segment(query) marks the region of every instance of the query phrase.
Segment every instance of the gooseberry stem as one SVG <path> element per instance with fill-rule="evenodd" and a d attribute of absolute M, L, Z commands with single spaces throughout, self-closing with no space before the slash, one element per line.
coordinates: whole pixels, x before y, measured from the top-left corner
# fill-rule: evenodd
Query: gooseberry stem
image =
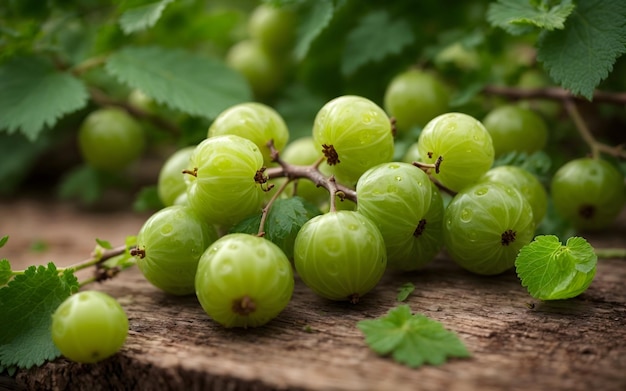
<path fill-rule="evenodd" d="M 276 200 L 280 195 L 286 188 L 291 181 L 292 180 L 288 179 L 276 190 L 276 192 L 267 203 L 263 209 L 262 208 L 262 213 L 261 220 L 259 224 L 259 228 L 257 236 L 262 237 L 265 235 L 264 228 L 269 212 L 272 206 Z"/>
<path fill-rule="evenodd" d="M 591 154 L 593 158 L 598 159 L 600 153 L 595 139 L 589 130 L 578 109 L 575 103 L 570 99 L 564 99 L 563 102 L 565 108 L 574 123 L 576 128 L 585 142 L 588 144 L 591 149 Z"/>

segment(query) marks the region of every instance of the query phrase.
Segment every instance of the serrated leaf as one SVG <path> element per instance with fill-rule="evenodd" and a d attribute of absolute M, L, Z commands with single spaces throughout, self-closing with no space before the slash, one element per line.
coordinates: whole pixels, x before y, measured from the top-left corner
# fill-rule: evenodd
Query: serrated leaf
<path fill-rule="evenodd" d="M 357 327 L 364 333 L 366 342 L 372 350 L 381 355 L 391 355 L 395 361 L 411 367 L 418 367 L 424 364 L 439 365 L 445 362 L 448 357 L 469 357 L 470 354 L 465 346 L 455 333 L 446 330 L 442 324 L 423 315 L 419 314 L 412 315 L 408 305 L 401 305 L 390 310 L 387 315 L 374 320 L 366 320 L 358 322 Z"/>
<path fill-rule="evenodd" d="M 175 0 L 162 0 L 159 1 L 132 8 L 126 10 L 121 16 L 119 20 L 120 25 L 124 33 L 128 35 L 135 32 L 147 29 L 155 25 L 160 18 L 167 5 Z"/>
<path fill-rule="evenodd" d="M 553 235 L 536 236 L 534 241 L 522 248 L 518 254 L 515 263 L 517 273 L 523 285 L 534 298 L 544 300 L 568 299 L 579 295 L 587 289 L 595 276 L 597 260 L 597 256 L 592 246 L 584 239 L 580 237 L 571 237 L 564 246 L 557 237 Z"/>
<path fill-rule="evenodd" d="M 213 59 L 182 50 L 156 47 L 127 47 L 110 56 L 104 68 L 121 82 L 132 88 L 139 89 L 159 103 L 192 115 L 213 119 L 226 108 L 252 99 L 251 90 L 242 75 L 225 65 L 221 60 Z"/>
<path fill-rule="evenodd" d="M 396 300 L 402 302 L 406 300 L 415 289 L 415 285 L 413 283 L 409 282 L 404 284 L 398 289 L 398 293 L 396 297 Z"/>
<path fill-rule="evenodd" d="M 296 235 L 304 223 L 313 217 L 321 213 L 318 209 L 307 202 L 302 198 L 297 196 L 283 199 L 277 199 L 272 205 L 267 216 L 264 229 L 265 234 L 265 238 L 279 246 L 290 260 L 293 256 L 293 248 Z M 258 233 L 261 220 L 263 214 L 259 214 L 248 217 L 230 229 L 229 233 L 243 233 L 254 234 Z"/>
<path fill-rule="evenodd" d="M 348 34 L 341 64 L 341 73 L 347 76 L 350 75 L 367 63 L 380 61 L 388 56 L 400 53 L 405 47 L 413 42 L 415 38 L 410 26 L 408 22 L 400 17 L 392 18 L 388 12 L 383 10 L 377 10 L 367 14 L 362 18 L 357 26 Z"/>
<path fill-rule="evenodd" d="M 8 241 L 10 236 L 6 235 L 1 238 L 0 239 L 0 248 L 4 247 Z"/>
<path fill-rule="evenodd" d="M 88 98 L 87 90 L 83 82 L 70 74 L 58 71 L 48 59 L 32 56 L 24 56 L 11 59 L 0 66 L 0 123 L 0 128 L 12 133 L 18 130 L 30 140 L 35 140 L 46 125 L 52 127 L 60 117 L 77 110 L 85 106 Z"/>
<path fill-rule="evenodd" d="M 13 275 L 10 262 L 6 259 L 2 259 L 1 261 L 0 259 L 0 286 L 7 284 L 12 277 Z"/>
<path fill-rule="evenodd" d="M 296 44 L 294 49 L 294 53 L 297 60 L 301 60 L 305 58 L 313 41 L 319 36 L 324 29 L 328 26 L 334 15 L 335 7 L 332 0 L 316 0 L 307 2 L 301 10 L 300 18 L 301 22 L 298 29 L 297 34 Z"/>
<path fill-rule="evenodd" d="M 46 266 L 32 266 L 25 270 L 24 274 L 15 276 L 6 286 L 0 289 L 0 311 L 3 315 L 3 325 L 0 337 L 0 365 L 5 367 L 16 366 L 22 368 L 29 368 L 35 365 L 40 365 L 59 356 L 59 352 L 52 341 L 50 330 L 53 312 L 70 294 L 78 289 L 78 282 L 71 270 L 66 270 L 60 273 L 52 262 Z"/>
<path fill-rule="evenodd" d="M 552 161 L 549 155 L 544 151 L 540 150 L 529 154 L 524 151 L 513 151 L 503 154 L 494 161 L 493 166 L 494 167 L 505 165 L 511 165 L 520 167 L 539 177 L 545 177 L 549 172 L 552 165 Z"/>
<path fill-rule="evenodd" d="M 576 9 L 567 20 L 564 29 L 542 33 L 538 43 L 537 59 L 541 62 L 553 80 L 576 95 L 581 95 L 588 99 L 592 100 L 594 90 L 608 75 L 612 69 L 616 59 L 626 52 L 626 2 L 607 0 L 580 0 Z"/>
<path fill-rule="evenodd" d="M 548 30 L 563 29 L 565 21 L 575 8 L 575 5 L 569 0 L 564 0 L 559 4 L 549 7 L 544 3 L 538 4 L 529 0 L 500 0 L 490 4 L 487 13 L 487 19 L 491 25 L 502 28 L 512 35 L 520 35 L 532 31 L 533 27 Z"/>

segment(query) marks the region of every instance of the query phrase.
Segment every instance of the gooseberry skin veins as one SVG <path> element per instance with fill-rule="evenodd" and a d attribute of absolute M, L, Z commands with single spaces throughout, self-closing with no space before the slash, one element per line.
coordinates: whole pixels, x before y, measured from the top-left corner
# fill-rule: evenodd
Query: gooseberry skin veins
<path fill-rule="evenodd" d="M 306 222 L 297 235 L 294 247 L 294 262 L 297 273 L 306 285 L 318 295 L 331 300 L 355 302 L 375 287 L 383 275 L 387 265 L 387 259 L 384 241 L 380 232 L 376 226 L 370 219 L 355 211 L 342 210 L 319 215 Z"/>
<path fill-rule="evenodd" d="M 512 268 L 519 250 L 534 238 L 535 225 L 531 206 L 521 193 L 511 186 L 498 183 L 478 183 L 464 189 L 455 196 L 448 205 L 444 213 L 443 235 L 444 247 L 450 256 L 458 265 L 476 274 L 489 275 L 496 275 Z M 514 233 L 513 240 L 504 244 L 505 239 L 512 239 L 506 233 Z"/>
<path fill-rule="evenodd" d="M 276 150 L 282 151 L 289 139 L 289 132 L 286 123 L 279 113 L 271 107 L 261 103 L 255 102 L 247 102 L 235 105 L 221 112 L 215 119 L 209 128 L 208 133 L 208 137 L 231 134 L 237 135 L 246 138 L 255 143 L 263 155 L 265 167 L 273 164 L 270 149 L 267 144 L 271 139 Z"/>
<path fill-rule="evenodd" d="M 553 176 L 550 191 L 557 212 L 572 223 L 578 229 L 596 230 L 608 227 L 617 217 L 624 206 L 626 199 L 624 187 L 624 176 L 606 160 L 590 158 L 578 158 L 570 161 L 559 168 Z"/>
<path fill-rule="evenodd" d="M 357 183 L 357 211 L 369 218 L 377 225 L 383 237 L 387 251 L 388 267 L 400 270 L 417 270 L 432 260 L 442 245 L 441 228 L 443 217 L 443 202 L 438 191 L 424 172 L 411 164 L 399 162 L 390 162 L 376 166 L 365 172 Z M 435 236 L 421 235 L 431 231 Z"/>
<path fill-rule="evenodd" d="M 164 206 L 170 206 L 176 204 L 179 197 L 186 192 L 187 185 L 184 177 L 183 170 L 189 168 L 190 158 L 195 146 L 188 146 L 180 149 L 176 151 L 166 159 L 159 172 L 157 183 L 157 191 L 160 199 Z"/>
<path fill-rule="evenodd" d="M 263 157 L 259 149 L 252 141 L 236 135 L 224 135 L 205 139 L 197 145 L 191 157 L 190 168 L 197 169 L 196 175 L 185 174 L 187 185 L 187 201 L 200 215 L 205 217 L 212 224 L 223 226 L 231 226 L 246 217 L 260 211 L 264 200 L 264 192 L 260 184 L 255 181 L 255 177 L 263 166 Z"/>
<path fill-rule="evenodd" d="M 456 192 L 476 181 L 490 169 L 494 161 L 494 151 L 491 137 L 480 121 L 467 114 L 453 112 L 440 115 L 427 123 L 418 139 L 418 150 L 423 162 L 435 164 L 441 156 L 438 174 L 435 169 L 430 169 L 430 175 L 446 187 Z"/>
<path fill-rule="evenodd" d="M 137 249 L 143 251 L 142 255 L 136 257 L 139 270 L 151 284 L 167 293 L 175 295 L 188 295 L 195 293 L 195 274 L 200 257 L 209 245 L 219 238 L 215 227 L 206 223 L 197 213 L 188 206 L 182 205 L 174 205 L 157 211 L 144 222 L 137 236 Z"/>
<path fill-rule="evenodd" d="M 337 153 L 339 161 L 335 164 L 329 161 L 331 173 L 335 175 L 338 181 L 352 187 L 361 175 L 368 169 L 378 164 L 391 161 L 394 150 L 394 140 L 390 120 L 384 110 L 370 100 L 362 97 L 350 95 L 344 95 L 327 102 L 319 111 L 315 117 L 313 129 L 313 138 L 321 151 L 323 145 L 332 146 Z"/>
<path fill-rule="evenodd" d="M 56 310 L 52 316 L 51 334 L 53 342 L 63 356 L 73 361 L 81 363 L 96 363 L 113 355 L 121 349 L 127 337 L 129 325 L 128 319 L 123 309 L 117 300 L 103 292 L 90 290 L 78 292 L 67 298 Z"/>
<path fill-rule="evenodd" d="M 294 277 L 291 263 L 281 249 L 273 243 L 261 237 L 240 233 L 226 234 L 212 244 L 200 258 L 195 283 L 197 297 L 203 309 L 212 319 L 226 327 L 254 327 L 261 326 L 273 319 L 289 304 L 294 288 Z M 246 296 L 254 306 L 254 310 L 245 316 L 233 310 L 234 303 L 241 301 Z"/>
<path fill-rule="evenodd" d="M 547 192 L 542 184 L 535 176 L 528 171 L 518 166 L 503 165 L 490 169 L 479 181 L 493 182 L 507 184 L 511 185 L 521 192 L 526 198 L 532 207 L 534 220 L 537 225 L 542 221 L 547 211 L 548 197 Z"/>

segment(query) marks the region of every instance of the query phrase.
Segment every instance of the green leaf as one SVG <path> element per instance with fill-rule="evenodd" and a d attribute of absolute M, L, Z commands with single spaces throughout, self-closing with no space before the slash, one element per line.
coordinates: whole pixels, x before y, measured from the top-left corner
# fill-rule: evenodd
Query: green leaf
<path fill-rule="evenodd" d="M 155 211 L 160 209 L 164 207 L 163 203 L 160 198 L 158 194 L 157 186 L 153 185 L 151 186 L 147 186 L 142 188 L 133 203 L 133 211 L 140 213 L 148 211 Z"/>
<path fill-rule="evenodd" d="M 175 0 L 163 0 L 159 1 L 132 8 L 126 10 L 121 16 L 119 20 L 120 25 L 125 34 L 131 34 L 131 33 L 147 29 L 155 25 L 160 18 L 166 6 Z"/>
<path fill-rule="evenodd" d="M 222 61 L 205 57 L 183 50 L 154 47 L 127 47 L 110 56 L 106 64 L 106 71 L 131 88 L 139 89 L 159 103 L 192 115 L 212 119 L 228 107 L 253 99 L 251 91 L 243 76 L 225 65 Z"/>
<path fill-rule="evenodd" d="M 402 302 L 406 300 L 415 289 L 415 285 L 413 283 L 409 282 L 404 284 L 398 289 L 398 293 L 396 299 L 397 301 Z"/>
<path fill-rule="evenodd" d="M 321 213 L 318 209 L 307 202 L 302 197 L 294 197 L 277 199 L 272 205 L 267 216 L 264 229 L 265 237 L 280 247 L 290 260 L 293 256 L 293 248 L 296 236 L 302 226 L 307 221 L 313 217 Z M 255 234 L 258 232 L 261 220 L 262 214 L 258 214 L 249 217 L 231 228 L 230 233 L 237 232 Z"/>
<path fill-rule="evenodd" d="M 100 198 L 104 191 L 104 187 L 98 171 L 87 165 L 83 165 L 69 172 L 63 179 L 59 187 L 58 193 L 61 198 L 66 199 L 77 197 L 85 203 L 89 205 L 92 204 Z"/>
<path fill-rule="evenodd" d="M 544 151 L 540 150 L 529 154 L 524 151 L 512 151 L 504 154 L 496 159 L 493 164 L 493 167 L 504 165 L 511 165 L 520 167 L 526 170 L 540 178 L 546 177 L 549 173 L 552 165 L 552 161 L 549 155 Z"/>
<path fill-rule="evenodd" d="M 5 367 L 16 366 L 23 368 L 29 368 L 35 365 L 40 365 L 59 356 L 59 352 L 52 341 L 50 330 L 53 312 L 72 293 L 78 290 L 78 281 L 70 269 L 60 273 L 52 262 L 46 266 L 31 266 L 21 275 L 17 275 L 4 287 L 0 289 L 0 311 L 3 317 L 2 333 L 0 335 L 0 365 Z"/>
<path fill-rule="evenodd" d="M 559 4 L 549 7 L 543 2 L 541 4 L 528 0 L 500 0 L 490 4 L 487 13 L 487 20 L 494 26 L 502 28 L 512 35 L 520 35 L 532 31 L 532 27 L 548 30 L 563 29 L 565 21 L 575 8 L 571 0 L 564 0 Z"/>
<path fill-rule="evenodd" d="M 412 315 L 408 305 L 401 305 L 389 311 L 387 315 L 374 320 L 366 320 L 358 322 L 357 327 L 364 333 L 366 342 L 372 350 L 381 355 L 391 355 L 395 361 L 411 367 L 418 367 L 424 364 L 440 365 L 444 363 L 448 357 L 469 357 L 470 354 L 465 346 L 455 333 L 446 330 L 442 324 L 423 315 L 419 314 Z"/>
<path fill-rule="evenodd" d="M 7 284 L 11 278 L 12 278 L 13 274 L 10 263 L 7 259 L 4 259 L 0 260 L 0 286 L 3 286 Z"/>
<path fill-rule="evenodd" d="M 388 12 L 383 10 L 377 10 L 367 14 L 361 19 L 359 23 L 347 36 L 346 42 L 341 65 L 341 72 L 345 75 L 351 75 L 362 66 L 370 62 L 377 62 L 391 55 L 400 53 L 402 49 L 413 42 L 415 38 L 408 22 L 401 18 L 392 18 Z"/>
<path fill-rule="evenodd" d="M 106 249 L 111 249 L 113 248 L 110 242 L 106 240 L 101 240 L 103 239 L 96 238 L 95 240 L 97 244 L 98 245 L 103 248 Z"/>
<path fill-rule="evenodd" d="M 597 257 L 592 246 L 584 239 L 580 237 L 571 237 L 564 246 L 557 237 L 553 235 L 536 236 L 534 241 L 522 248 L 518 254 L 515 263 L 517 274 L 523 285 L 534 298 L 544 300 L 568 299 L 579 295 L 587 289 L 595 276 L 596 270 Z"/>
<path fill-rule="evenodd" d="M 568 19 L 563 30 L 542 33 L 538 43 L 537 59 L 541 62 L 553 80 L 576 95 L 581 95 L 592 101 L 594 90 L 602 80 L 606 78 L 612 69 L 616 59 L 626 52 L 626 2 L 609 0 L 580 0 L 576 9 Z"/>
<path fill-rule="evenodd" d="M 40 134 L 36 140 L 30 141 L 21 134 L 12 134 L 0 133 L 0 194 L 8 195 L 14 193 L 24 181 L 28 178 L 28 174 L 43 152 L 51 146 L 53 141 L 49 131 Z"/>
<path fill-rule="evenodd" d="M 334 15 L 335 7 L 332 0 L 317 0 L 308 2 L 301 8 L 300 17 L 301 22 L 298 29 L 296 43 L 294 50 L 295 58 L 300 61 L 305 58 L 313 41 L 319 36 L 324 29 L 328 26 Z"/>
<path fill-rule="evenodd" d="M 6 235 L 0 238 L 0 248 L 4 247 L 8 241 L 10 236 Z"/>
<path fill-rule="evenodd" d="M 53 127 L 60 117 L 84 107 L 87 102 L 88 94 L 84 83 L 70 74 L 58 71 L 48 59 L 32 56 L 22 56 L 13 58 L 0 66 L 0 122 L 0 129 L 6 129 L 10 134 L 18 130 L 32 141 L 36 139 L 45 126 Z"/>

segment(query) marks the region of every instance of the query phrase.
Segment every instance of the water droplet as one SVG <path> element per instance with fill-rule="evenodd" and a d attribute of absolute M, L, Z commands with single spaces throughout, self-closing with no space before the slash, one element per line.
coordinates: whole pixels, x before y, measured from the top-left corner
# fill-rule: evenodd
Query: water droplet
<path fill-rule="evenodd" d="M 488 189 L 484 187 L 478 188 L 480 189 L 475 190 L 474 194 L 478 196 L 482 196 L 488 193 Z"/>
<path fill-rule="evenodd" d="M 230 259 L 223 259 L 220 265 L 218 272 L 219 274 L 226 275 L 232 272 L 233 267 L 232 266 L 232 260 Z"/>
<path fill-rule="evenodd" d="M 257 255 L 261 258 L 262 258 L 266 257 L 267 253 L 266 252 L 264 249 L 258 249 L 257 251 Z"/>
<path fill-rule="evenodd" d="M 349 230 L 353 230 L 354 231 L 358 230 L 358 228 L 359 228 L 357 224 L 349 224 L 348 227 Z"/>
<path fill-rule="evenodd" d="M 463 222 L 470 222 L 473 216 L 473 212 L 471 209 L 465 208 L 461 211 L 460 217 Z"/>
<path fill-rule="evenodd" d="M 395 180 L 398 181 L 402 181 L 402 177 L 400 176 L 395 176 Z"/>
<path fill-rule="evenodd" d="M 161 227 L 160 232 L 163 236 L 168 236 L 172 234 L 173 230 L 174 230 L 172 225 L 170 224 L 165 224 Z"/>

